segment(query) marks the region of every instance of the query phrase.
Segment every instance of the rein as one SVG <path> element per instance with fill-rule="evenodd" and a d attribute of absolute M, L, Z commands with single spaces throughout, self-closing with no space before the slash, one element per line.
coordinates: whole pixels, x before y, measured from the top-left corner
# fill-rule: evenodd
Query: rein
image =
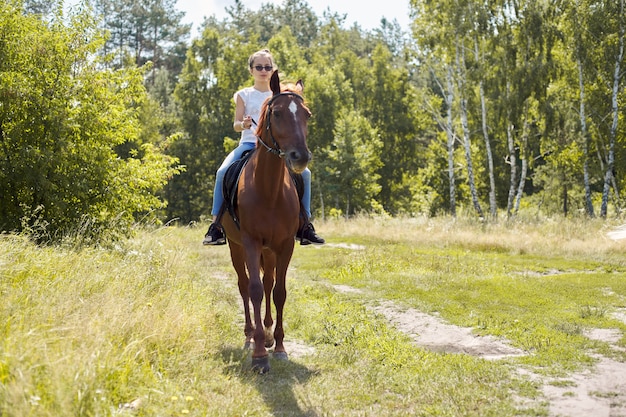
<path fill-rule="evenodd" d="M 281 96 L 290 96 L 295 97 L 303 101 L 304 100 L 302 96 L 294 92 L 289 91 L 285 91 L 275 95 L 273 95 L 267 104 L 268 110 L 266 117 L 267 121 L 266 130 L 269 134 L 272 141 L 274 147 L 271 147 L 263 141 L 261 137 L 257 136 L 258 141 L 265 147 L 267 151 L 276 155 L 281 158 L 283 158 L 285 154 L 281 149 L 272 132 L 271 127 L 271 118 L 272 110 L 271 106 L 275 99 Z M 257 122 L 252 120 L 253 123 L 258 126 Z"/>

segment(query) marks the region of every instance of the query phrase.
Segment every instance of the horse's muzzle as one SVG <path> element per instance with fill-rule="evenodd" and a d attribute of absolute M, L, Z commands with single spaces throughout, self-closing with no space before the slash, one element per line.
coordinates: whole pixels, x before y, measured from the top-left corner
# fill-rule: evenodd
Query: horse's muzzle
<path fill-rule="evenodd" d="M 302 151 L 294 149 L 285 152 L 284 156 L 289 169 L 296 173 L 302 173 L 307 166 L 310 161 L 312 156 L 310 151 L 307 149 L 306 151 Z"/>

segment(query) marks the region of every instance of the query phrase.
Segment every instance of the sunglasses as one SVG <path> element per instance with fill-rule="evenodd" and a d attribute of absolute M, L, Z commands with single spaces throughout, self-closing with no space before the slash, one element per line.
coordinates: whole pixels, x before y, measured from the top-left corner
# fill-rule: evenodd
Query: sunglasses
<path fill-rule="evenodd" d="M 255 69 L 260 72 L 263 70 L 269 72 L 273 70 L 273 67 L 271 66 L 266 66 L 256 65 L 258 66 L 254 66 L 254 70 Z"/>

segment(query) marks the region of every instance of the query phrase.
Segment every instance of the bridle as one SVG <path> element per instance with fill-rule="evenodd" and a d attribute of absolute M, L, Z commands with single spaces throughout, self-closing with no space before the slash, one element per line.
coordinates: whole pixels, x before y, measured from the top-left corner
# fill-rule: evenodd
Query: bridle
<path fill-rule="evenodd" d="M 278 97 L 285 96 L 289 96 L 297 98 L 303 102 L 304 98 L 300 95 L 294 92 L 290 91 L 286 91 L 273 95 L 266 105 L 268 109 L 266 115 L 266 132 L 267 130 L 271 139 L 272 139 L 273 147 L 271 147 L 263 141 L 261 137 L 257 137 L 258 141 L 265 147 L 267 151 L 276 155 L 283 159 L 285 153 L 281 149 L 272 132 L 271 127 L 272 104 Z M 258 124 L 253 120 L 252 120 L 255 125 Z"/>

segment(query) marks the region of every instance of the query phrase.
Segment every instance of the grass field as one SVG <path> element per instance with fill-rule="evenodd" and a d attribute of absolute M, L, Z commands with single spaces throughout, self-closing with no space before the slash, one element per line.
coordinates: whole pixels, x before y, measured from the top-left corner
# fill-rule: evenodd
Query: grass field
<path fill-rule="evenodd" d="M 288 277 L 288 297 L 285 314 L 289 362 L 273 361 L 271 373 L 261 376 L 249 371 L 249 355 L 243 348 L 243 319 L 241 303 L 226 246 L 206 248 L 200 244 L 205 227 L 170 227 L 139 231 L 136 237 L 111 248 L 38 247 L 22 236 L 0 235 L 0 416 L 472 416 L 548 416 L 550 407 L 537 380 L 523 376 L 520 369 L 549 378 L 565 378 L 595 364 L 599 355 L 620 362 L 626 361 L 626 323 L 615 316 L 626 309 L 626 242 L 606 238 L 611 225 L 598 221 L 553 221 L 486 224 L 446 219 L 363 219 L 315 222 L 327 245 L 296 247 Z M 491 361 L 473 355 L 436 352 L 418 345 L 413 338 L 372 307 L 388 301 L 399 309 L 413 309 L 436 316 L 453 325 L 471 327 L 475 334 L 500 337 L 525 354 Z M 586 337 L 589 329 L 612 329 L 622 336 L 612 343 Z"/>

